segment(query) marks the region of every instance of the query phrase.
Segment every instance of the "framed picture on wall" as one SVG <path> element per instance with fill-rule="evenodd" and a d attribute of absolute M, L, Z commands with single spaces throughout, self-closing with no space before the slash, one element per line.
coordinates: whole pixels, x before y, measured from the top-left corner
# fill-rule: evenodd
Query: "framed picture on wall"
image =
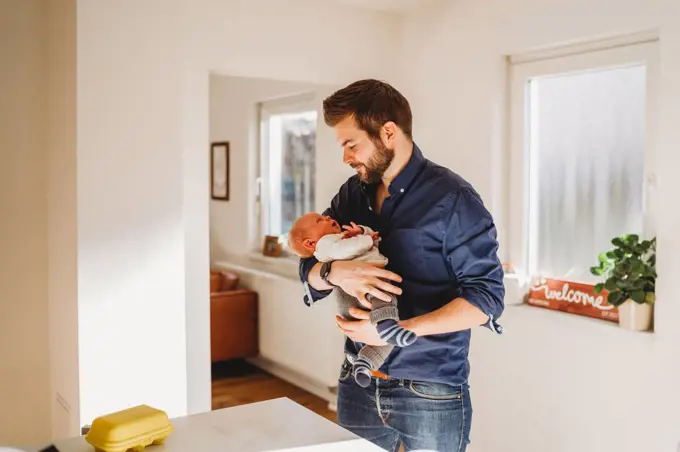
<path fill-rule="evenodd" d="M 211 145 L 211 198 L 217 200 L 229 200 L 229 157 L 230 149 L 229 142 L 213 142 Z"/>

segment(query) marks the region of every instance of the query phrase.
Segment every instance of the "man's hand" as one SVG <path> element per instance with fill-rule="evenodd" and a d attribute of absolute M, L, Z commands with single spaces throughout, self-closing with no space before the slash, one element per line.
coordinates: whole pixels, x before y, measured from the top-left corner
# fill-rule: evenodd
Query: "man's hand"
<path fill-rule="evenodd" d="M 353 317 L 360 318 L 360 320 L 345 320 L 340 316 L 336 316 L 336 323 L 342 332 L 353 341 L 373 346 L 377 346 L 386 345 L 387 343 L 381 339 L 376 327 L 368 319 L 369 315 L 368 312 L 353 308 L 349 311 Z"/>
<path fill-rule="evenodd" d="M 364 232 L 363 228 L 357 225 L 353 222 L 351 222 L 351 226 L 343 225 L 343 227 L 345 230 L 342 234 L 342 238 L 346 239 L 347 238 L 351 238 L 360 235 L 362 235 Z"/>
<path fill-rule="evenodd" d="M 394 273 L 362 261 L 335 261 L 332 265 L 329 277 L 331 283 L 342 288 L 344 292 L 358 299 L 362 305 L 369 309 L 372 307 L 370 302 L 366 299 L 366 295 L 370 294 L 375 297 L 386 302 L 391 302 L 391 297 L 387 294 L 401 295 L 402 290 L 386 281 L 385 280 L 401 282 L 401 277 Z"/>

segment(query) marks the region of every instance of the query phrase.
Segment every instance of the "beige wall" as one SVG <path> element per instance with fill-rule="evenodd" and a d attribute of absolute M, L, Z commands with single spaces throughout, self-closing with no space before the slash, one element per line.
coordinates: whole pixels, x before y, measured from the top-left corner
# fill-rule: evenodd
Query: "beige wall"
<path fill-rule="evenodd" d="M 51 432 L 50 419 L 50 360 L 48 350 L 47 266 L 47 231 L 46 166 L 47 150 L 44 138 L 44 74 L 45 68 L 42 24 L 43 12 L 40 0 L 1 0 L 0 5 L 0 59 L 3 68 L 0 72 L 0 212 L 0 443 L 9 444 L 49 438 Z"/>
<path fill-rule="evenodd" d="M 612 451 L 669 451 L 677 449 L 679 420 L 677 383 L 680 379 L 680 334 L 674 322 L 680 312 L 674 276 L 680 273 L 680 241 L 677 235 L 680 217 L 676 208 L 680 182 L 677 176 L 680 111 L 680 4 L 674 0 L 649 1 L 635 0 L 566 1 L 562 0 L 461 0 L 409 15 L 402 25 L 402 43 L 406 94 L 412 102 L 415 115 L 414 134 L 427 156 L 472 180 L 503 225 L 502 211 L 513 207 L 504 204 L 503 130 L 505 109 L 505 56 L 573 41 L 659 29 L 662 72 L 659 112 L 659 143 L 652 169 L 659 182 L 652 195 L 659 245 L 656 327 L 655 335 L 631 334 L 609 325 L 528 307 L 508 307 L 502 320 L 507 334 L 498 338 L 481 329 L 473 332 L 471 359 L 471 382 L 474 411 L 471 451 L 513 452 L 518 451 L 591 452 Z"/>
<path fill-rule="evenodd" d="M 0 305 L 2 309 L 0 320 L 0 444 L 36 442 L 73 434 L 78 431 L 77 300 L 76 296 L 75 161 L 75 1 L 3 0 L 0 4 L 0 58 L 7 63 L 0 77 L 3 100 L 0 104 L 0 204 L 1 208 L 0 235 L 3 250 L 0 254 Z"/>
<path fill-rule="evenodd" d="M 49 342 L 50 346 L 52 393 L 52 433 L 55 438 L 69 436 L 79 432 L 78 318 L 77 293 L 77 252 L 76 122 L 76 0 L 43 0 L 47 13 L 45 29 L 47 36 L 47 93 L 45 99 L 47 156 L 48 248 L 48 295 L 50 326 Z"/>

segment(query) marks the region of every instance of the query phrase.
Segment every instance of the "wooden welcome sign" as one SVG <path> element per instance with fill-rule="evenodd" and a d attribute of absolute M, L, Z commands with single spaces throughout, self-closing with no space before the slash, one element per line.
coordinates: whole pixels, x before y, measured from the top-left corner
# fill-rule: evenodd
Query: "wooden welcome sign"
<path fill-rule="evenodd" d="M 602 319 L 618 323 L 619 314 L 617 308 L 607 302 L 607 290 L 595 294 L 593 285 L 545 278 L 535 278 L 528 294 L 528 304 L 534 306 Z"/>

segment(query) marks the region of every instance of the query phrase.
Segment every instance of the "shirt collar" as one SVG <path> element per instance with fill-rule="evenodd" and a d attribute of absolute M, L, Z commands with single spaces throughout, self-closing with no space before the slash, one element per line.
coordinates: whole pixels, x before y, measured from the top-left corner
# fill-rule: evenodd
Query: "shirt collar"
<path fill-rule="evenodd" d="M 394 195 L 396 193 L 402 193 L 407 190 L 416 177 L 421 171 L 425 163 L 425 159 L 419 147 L 414 142 L 412 154 L 406 166 L 402 169 L 389 186 L 389 191 L 390 195 Z"/>
<path fill-rule="evenodd" d="M 407 164 L 393 180 L 389 187 L 389 192 L 390 196 L 405 192 L 409 187 L 415 178 L 420 172 L 425 162 L 425 158 L 419 148 L 414 142 L 412 154 Z M 366 193 L 372 193 L 378 184 L 371 184 L 361 183 L 362 190 Z"/>

